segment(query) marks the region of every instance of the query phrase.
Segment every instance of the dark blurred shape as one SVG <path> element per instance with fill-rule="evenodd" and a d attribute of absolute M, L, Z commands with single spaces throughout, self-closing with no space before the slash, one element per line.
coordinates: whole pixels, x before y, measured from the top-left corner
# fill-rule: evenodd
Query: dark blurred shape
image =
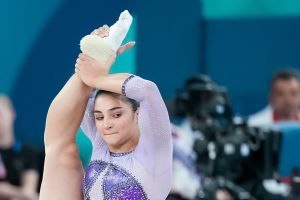
<path fill-rule="evenodd" d="M 185 86 L 177 92 L 177 95 L 174 103 L 176 108 L 175 115 L 184 116 L 188 116 L 191 120 L 193 130 L 200 130 L 211 128 L 215 129 L 219 129 L 227 125 L 231 122 L 233 114 L 228 95 L 225 89 L 219 86 L 211 80 L 208 76 L 204 75 L 198 75 L 190 78 L 185 82 Z"/>
<path fill-rule="evenodd" d="M 191 128 L 198 136 L 194 141 L 194 152 L 197 154 L 195 164 L 198 172 L 208 179 L 217 186 L 210 193 L 206 188 L 214 188 L 211 186 L 205 186 L 205 182 L 202 183 L 203 188 L 203 195 L 215 194 L 220 185 L 219 181 L 226 183 L 233 187 L 227 186 L 227 190 L 220 188 L 219 196 L 228 197 L 232 190 L 231 199 L 261 199 L 275 199 L 275 196 L 269 195 L 263 187 L 263 180 L 271 178 L 278 167 L 278 161 L 280 149 L 281 138 L 281 134 L 278 130 L 249 127 L 244 119 L 237 117 L 233 117 L 233 110 L 226 89 L 218 85 L 207 76 L 202 75 L 192 77 L 186 81 L 184 88 L 178 91 L 178 94 L 174 102 L 175 108 L 175 115 L 186 118 L 190 123 Z M 249 196 L 241 197 L 232 194 L 238 194 L 240 190 L 246 192 Z M 213 199 L 217 196 L 210 196 L 202 199 Z"/>
<path fill-rule="evenodd" d="M 287 200 L 299 200 L 300 198 L 300 168 L 298 167 L 297 167 L 293 169 L 292 174 L 292 175 L 291 192 L 287 198 Z"/>

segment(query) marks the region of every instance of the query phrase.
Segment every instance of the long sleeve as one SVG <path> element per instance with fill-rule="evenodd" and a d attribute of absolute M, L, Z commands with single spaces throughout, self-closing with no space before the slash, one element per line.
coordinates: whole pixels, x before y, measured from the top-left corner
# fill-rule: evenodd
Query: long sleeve
<path fill-rule="evenodd" d="M 169 118 L 167 110 L 156 84 L 150 81 L 141 78 L 137 76 L 131 76 L 124 82 L 123 86 L 122 91 L 124 95 L 139 102 L 140 102 L 140 107 L 138 119 L 139 126 L 141 134 L 140 138 L 139 143 L 136 150 L 136 156 L 139 161 L 147 170 L 147 171 L 153 175 L 158 176 L 165 173 L 165 172 L 169 172 L 172 165 L 172 146 L 171 127 Z"/>
<path fill-rule="evenodd" d="M 94 141 L 97 134 L 97 130 L 95 124 L 94 116 L 93 115 L 94 105 L 94 101 L 95 91 L 93 91 L 89 98 L 84 116 L 80 126 L 83 131 L 87 137 L 91 140 L 91 141 L 94 146 Z"/>

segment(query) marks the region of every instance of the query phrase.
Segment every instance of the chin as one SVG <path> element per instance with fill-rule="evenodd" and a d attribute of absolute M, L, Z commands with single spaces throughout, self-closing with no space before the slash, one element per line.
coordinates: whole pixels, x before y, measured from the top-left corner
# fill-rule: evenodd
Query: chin
<path fill-rule="evenodd" d="M 104 137 L 102 137 L 103 139 L 106 143 L 107 144 L 111 146 L 115 146 L 119 144 L 119 138 L 117 137 L 115 137 L 111 135 L 104 135 Z"/>

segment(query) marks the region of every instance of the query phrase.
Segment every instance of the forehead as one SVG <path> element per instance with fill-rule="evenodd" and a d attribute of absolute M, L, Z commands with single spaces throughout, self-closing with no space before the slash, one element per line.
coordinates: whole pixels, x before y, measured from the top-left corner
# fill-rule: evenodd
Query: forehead
<path fill-rule="evenodd" d="M 274 84 L 273 88 L 277 89 L 284 88 L 295 88 L 299 89 L 300 85 L 299 81 L 293 78 L 291 79 L 286 79 L 288 80 L 282 79 L 278 79 Z"/>
<path fill-rule="evenodd" d="M 125 108 L 126 109 L 130 108 L 130 106 L 119 98 L 114 96 L 105 94 L 100 94 L 95 100 L 94 110 L 96 110 L 104 112 L 109 110 L 110 109 L 117 107 Z"/>

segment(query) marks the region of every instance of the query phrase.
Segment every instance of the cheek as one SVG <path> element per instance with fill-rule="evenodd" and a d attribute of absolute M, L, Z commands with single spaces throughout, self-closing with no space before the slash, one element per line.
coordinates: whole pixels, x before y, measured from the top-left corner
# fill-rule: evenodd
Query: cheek
<path fill-rule="evenodd" d="M 118 129 L 123 132 L 127 132 L 128 130 L 129 129 L 130 129 L 132 122 L 132 121 L 129 117 L 125 116 L 117 119 L 116 118 L 115 127 Z"/>
<path fill-rule="evenodd" d="M 274 100 L 273 101 L 278 104 L 280 104 L 284 101 L 285 97 L 283 94 L 279 94 L 274 96 Z"/>
<path fill-rule="evenodd" d="M 119 132 L 120 131 L 123 136 L 128 136 L 133 133 L 134 133 L 134 129 L 136 124 L 135 123 L 134 118 L 133 120 L 132 116 L 128 116 L 127 118 L 127 116 L 122 119 L 120 118 L 116 124 L 117 125 L 116 128 L 117 128 Z"/>
<path fill-rule="evenodd" d="M 103 127 L 102 129 L 102 123 L 96 120 L 95 121 L 96 128 L 99 133 L 103 133 L 102 132 Z"/>

